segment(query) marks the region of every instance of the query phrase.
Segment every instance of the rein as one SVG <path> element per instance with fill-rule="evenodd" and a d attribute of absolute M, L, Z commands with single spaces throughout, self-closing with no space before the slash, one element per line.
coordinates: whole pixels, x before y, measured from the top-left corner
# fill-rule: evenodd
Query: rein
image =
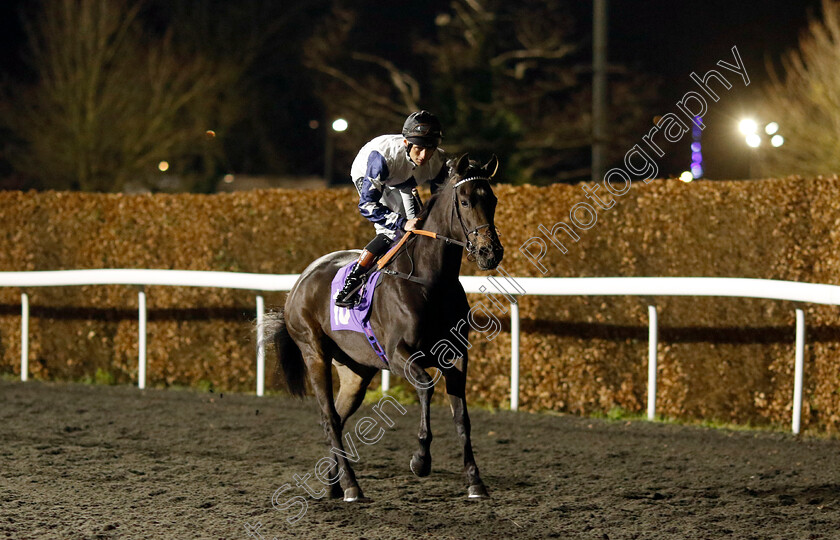
<path fill-rule="evenodd" d="M 444 241 L 444 243 L 449 244 L 453 244 L 458 245 L 465 248 L 467 244 L 458 240 L 435 233 L 430 231 L 422 230 L 415 230 L 413 231 L 409 231 L 415 234 L 425 236 Z"/>
<path fill-rule="evenodd" d="M 483 224 L 468 232 L 460 212 L 457 193 L 456 189 L 465 183 L 477 180 L 491 180 L 486 177 L 475 176 L 462 179 L 453 185 L 453 212 L 457 217 L 467 241 L 465 242 L 430 231 L 419 229 L 408 231 L 399 240 L 376 264 L 376 269 L 393 276 L 422 284 L 426 283 L 410 274 L 384 268 L 398 253 L 412 235 L 424 236 L 443 241 L 444 243 L 457 245 L 465 249 L 469 258 L 474 256 L 475 248 L 470 238 L 471 234 L 476 236 L 481 229 L 489 228 L 490 224 Z"/>
<path fill-rule="evenodd" d="M 413 275 L 398 271 L 384 268 L 399 252 L 403 246 L 412 235 L 429 237 L 434 239 L 441 240 L 445 243 L 458 245 L 464 248 L 468 245 L 458 240 L 449 237 L 443 236 L 431 231 L 415 229 L 411 231 L 407 231 L 394 247 L 391 248 L 376 264 L 376 269 L 388 275 L 403 279 L 424 285 L 427 285 L 426 281 L 413 276 Z"/>

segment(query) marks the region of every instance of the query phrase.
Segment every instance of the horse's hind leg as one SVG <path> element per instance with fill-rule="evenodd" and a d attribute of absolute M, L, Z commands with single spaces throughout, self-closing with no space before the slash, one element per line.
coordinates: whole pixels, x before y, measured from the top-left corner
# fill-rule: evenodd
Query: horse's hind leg
<path fill-rule="evenodd" d="M 473 498 L 482 498 L 488 496 L 487 491 L 480 477 L 478 468 L 475 461 L 471 443 L 471 426 L 465 396 L 465 386 L 467 357 L 463 357 L 463 371 L 456 368 L 449 369 L 445 372 L 446 388 L 449 397 L 456 430 L 463 446 L 464 462 L 464 470 L 468 484 L 468 497 Z"/>
<path fill-rule="evenodd" d="M 374 368 L 359 366 L 355 371 L 346 365 L 338 364 L 334 364 L 338 375 L 340 384 L 338 394 L 335 401 L 336 410 L 341 420 L 341 425 L 343 430 L 349 417 L 359 408 L 363 401 L 367 388 L 374 376 L 379 370 Z"/>
<path fill-rule="evenodd" d="M 348 419 L 359 407 L 363 401 L 366 390 L 372 378 L 379 371 L 376 369 L 359 366 L 356 373 L 346 365 L 334 363 L 339 379 L 339 391 L 335 401 L 335 408 L 340 420 L 342 432 Z M 344 495 L 339 484 L 333 484 L 330 496 L 338 499 Z M 338 473 L 338 464 L 330 470 L 330 477 L 335 478 Z M 335 358 L 340 361 L 344 359 L 346 355 L 338 352 Z"/>
<path fill-rule="evenodd" d="M 327 441 L 331 455 L 328 459 L 332 460 L 334 465 L 330 467 L 331 473 L 330 477 L 325 480 L 332 486 L 339 482 L 343 489 L 344 501 L 354 501 L 363 497 L 352 469 L 349 463 L 348 456 L 353 456 L 357 462 L 359 456 L 353 446 L 348 454 L 342 442 L 342 420 L 337 412 L 333 398 L 331 364 L 325 357 L 317 341 L 309 340 L 306 346 L 300 347 L 307 366 L 311 386 L 321 408 L 321 414 Z M 348 442 L 352 445 L 352 439 L 348 438 Z"/>

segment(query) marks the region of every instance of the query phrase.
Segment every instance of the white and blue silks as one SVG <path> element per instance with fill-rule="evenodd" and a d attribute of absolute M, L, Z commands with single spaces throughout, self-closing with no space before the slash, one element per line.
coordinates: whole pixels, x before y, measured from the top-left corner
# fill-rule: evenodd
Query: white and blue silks
<path fill-rule="evenodd" d="M 409 157 L 403 135 L 384 135 L 375 138 L 362 147 L 351 167 L 351 176 L 360 196 L 359 207 L 361 215 L 373 223 L 377 233 L 386 235 L 393 240 L 402 229 L 408 219 L 414 218 L 420 211 L 410 190 L 418 186 L 429 182 L 432 192 L 444 181 L 447 171 L 444 154 L 440 148 L 421 166 L 417 166 Z"/>

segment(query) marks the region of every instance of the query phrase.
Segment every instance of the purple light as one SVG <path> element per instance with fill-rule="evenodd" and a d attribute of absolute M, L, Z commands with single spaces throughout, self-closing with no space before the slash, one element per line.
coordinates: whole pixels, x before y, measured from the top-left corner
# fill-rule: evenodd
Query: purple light
<path fill-rule="evenodd" d="M 700 152 L 701 150 L 701 144 L 698 142 L 693 142 L 691 145 L 691 150 L 694 152 Z"/>
<path fill-rule="evenodd" d="M 699 152 L 693 152 L 691 157 L 693 162 L 700 163 L 702 162 L 702 154 Z"/>
<path fill-rule="evenodd" d="M 692 164 L 691 169 L 691 173 L 695 178 L 699 178 L 703 175 L 703 171 L 702 167 L 698 164 Z"/>

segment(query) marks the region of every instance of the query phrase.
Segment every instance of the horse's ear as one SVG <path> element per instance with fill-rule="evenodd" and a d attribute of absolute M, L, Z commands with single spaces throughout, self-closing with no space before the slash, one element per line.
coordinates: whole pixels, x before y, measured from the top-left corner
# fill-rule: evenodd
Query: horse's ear
<path fill-rule="evenodd" d="M 455 165 L 455 170 L 458 176 L 463 177 L 470 165 L 470 161 L 467 153 L 464 153 L 458 160 Z"/>
<path fill-rule="evenodd" d="M 494 177 L 498 171 L 499 165 L 499 161 L 496 155 L 493 154 L 489 161 L 482 168 L 489 173 L 490 178 Z"/>

